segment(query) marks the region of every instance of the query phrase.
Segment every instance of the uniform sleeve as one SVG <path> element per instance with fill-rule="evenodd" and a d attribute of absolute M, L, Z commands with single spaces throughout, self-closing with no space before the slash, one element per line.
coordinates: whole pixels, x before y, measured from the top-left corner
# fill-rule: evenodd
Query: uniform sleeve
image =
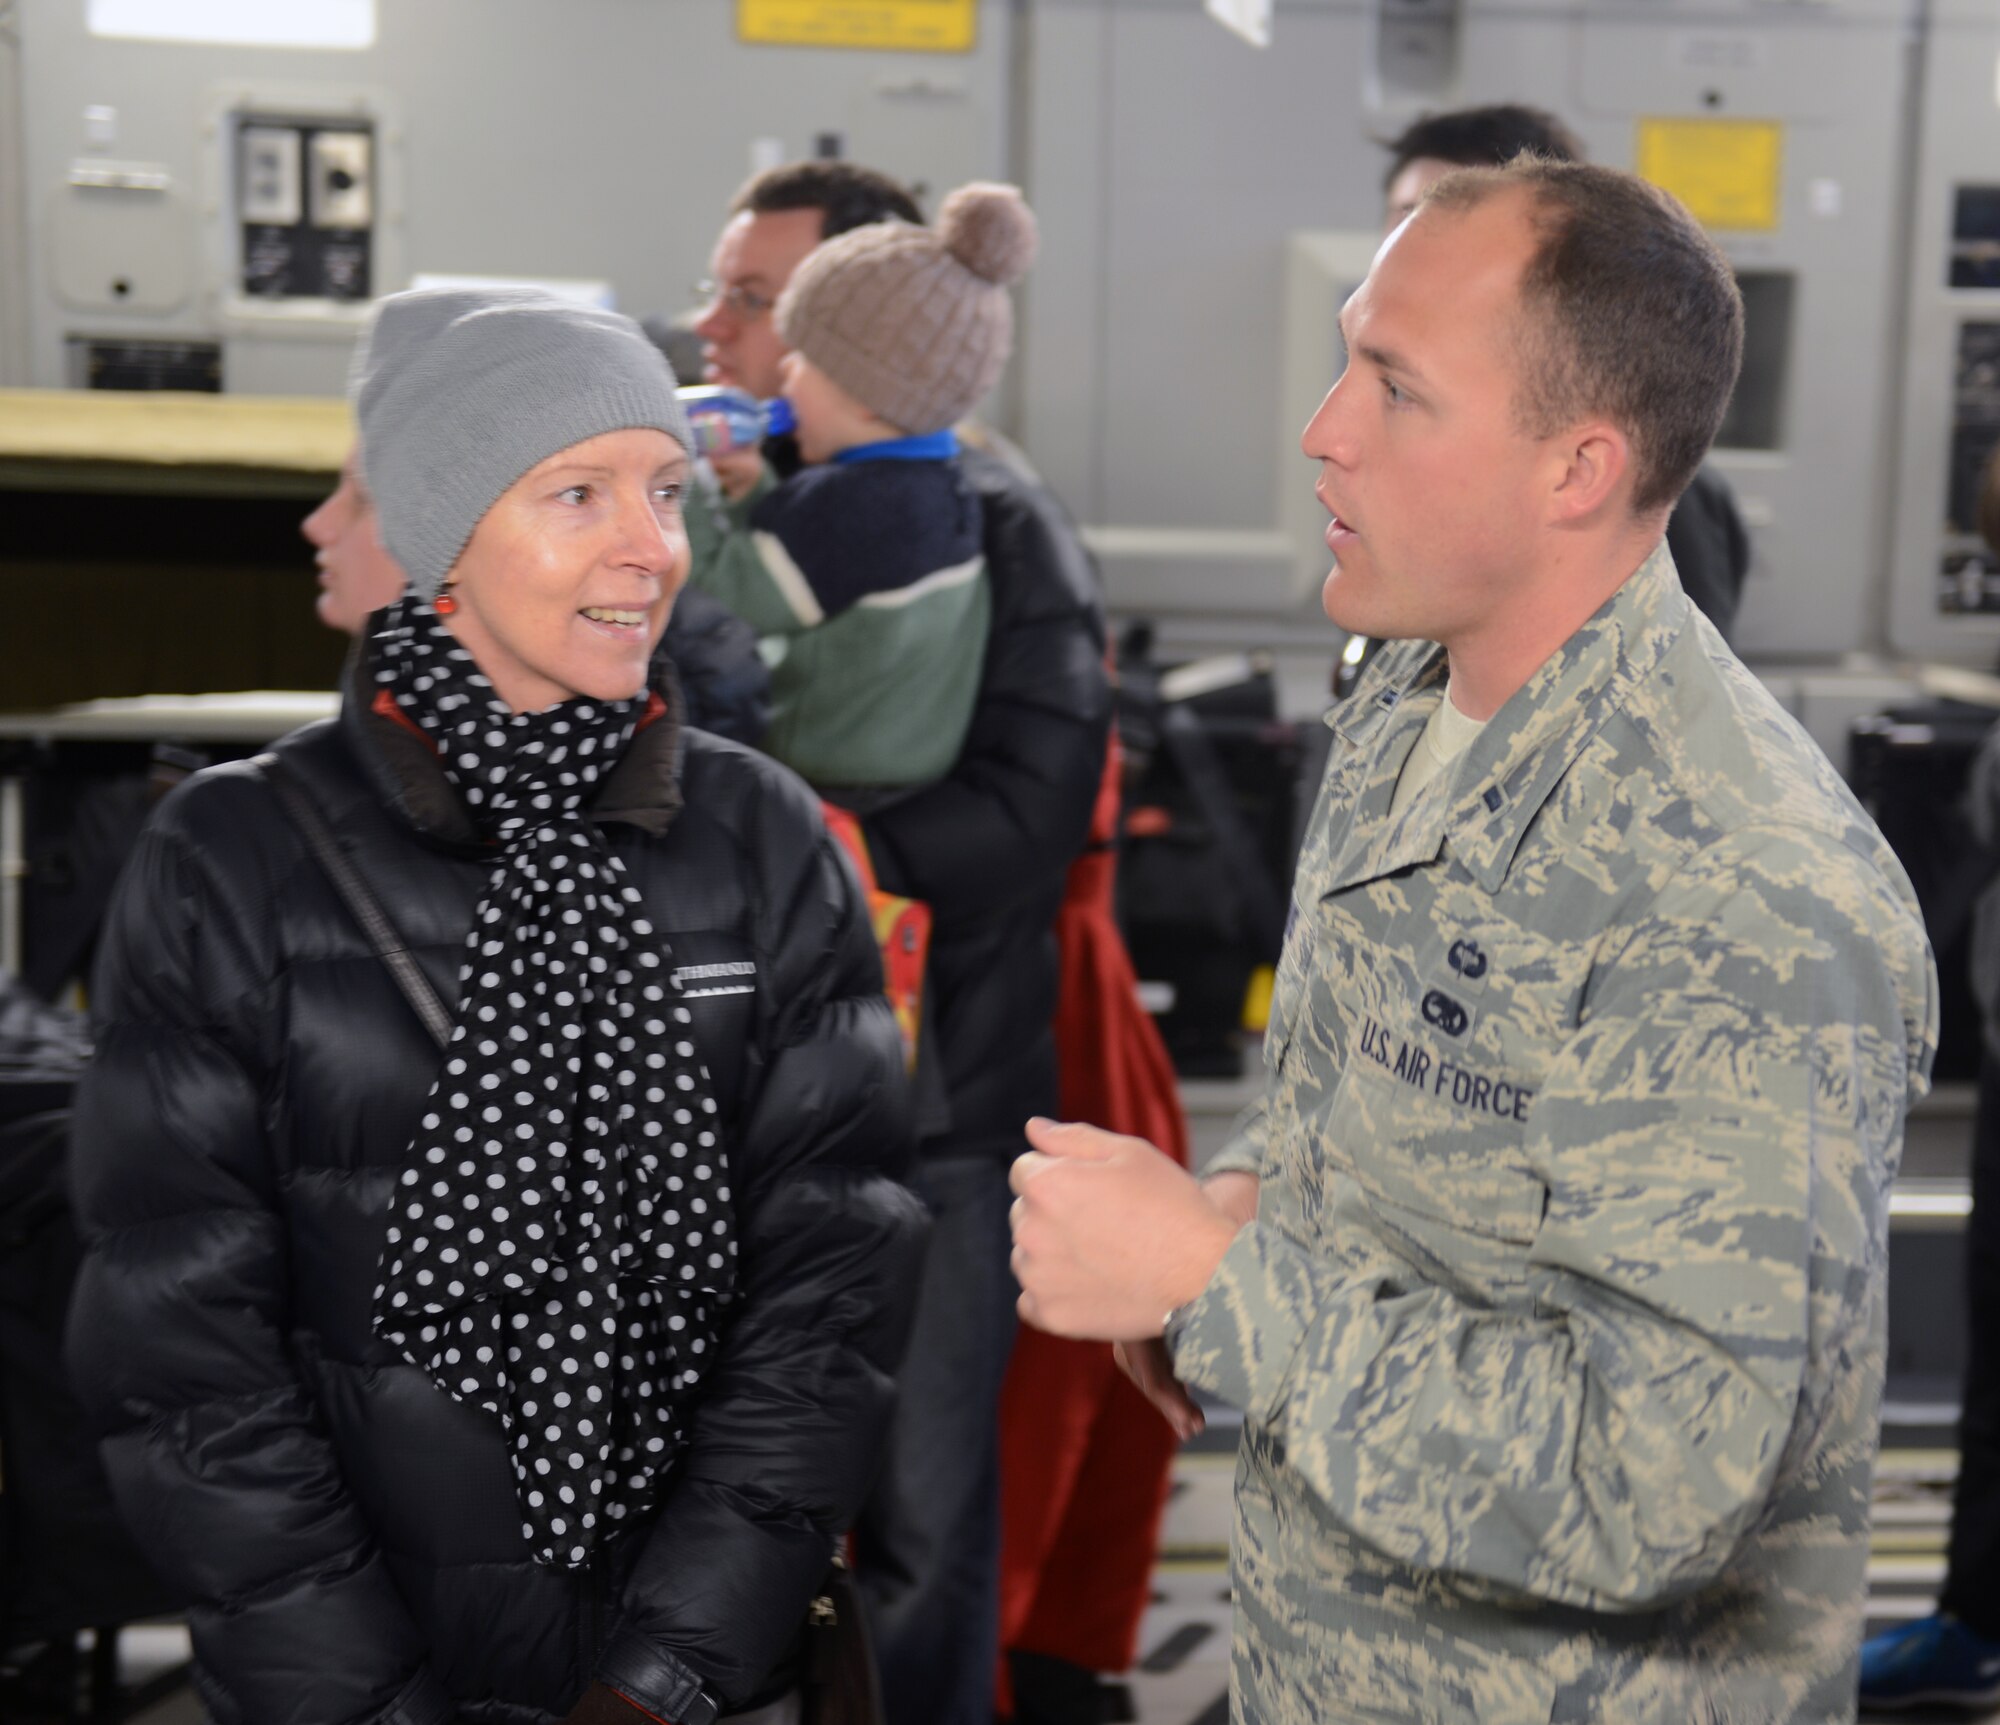
<path fill-rule="evenodd" d="M 673 1720 L 688 1697 L 689 1674 L 730 1705 L 746 1702 L 797 1634 L 836 1542 L 855 1518 L 881 1454 L 929 1225 L 919 1201 L 900 1184 L 912 1138 L 900 1042 L 882 990 L 878 954 L 852 874 L 814 817 L 800 868 L 759 956 L 778 1015 L 763 1053 L 732 1173 L 738 1188 L 740 1298 L 683 1463 L 626 1591 L 624 1616 L 600 1660 L 595 1676 L 659 1717 Z M 771 833 L 759 843 L 801 852 L 798 833 Z"/>
<path fill-rule="evenodd" d="M 1266 1106 L 1262 1096 L 1245 1107 L 1232 1124 L 1230 1136 L 1220 1150 L 1196 1171 L 1203 1179 L 1226 1173 L 1242 1173 L 1258 1176 L 1262 1170 L 1268 1139 Z"/>
<path fill-rule="evenodd" d="M 1286 1463 L 1347 1527 L 1395 1558 L 1532 1598 L 1602 1610 L 1643 1609 L 1712 1581 L 1764 1506 L 1794 1430 L 1815 1430 L 1826 1395 L 1855 1393 L 1885 1275 L 1886 1209 L 1910 1090 L 1924 1081 L 1935 1024 L 1935 978 L 1920 925 L 1874 871 L 1848 854 L 1782 837 L 1752 840 L 1670 884 L 1597 967 L 1577 1029 L 1562 1048 L 1528 1119 L 1526 1151 L 1548 1197 L 1528 1261 L 1531 1297 L 1501 1311 L 1385 1257 L 1340 1268 L 1263 1220 L 1240 1233 L 1210 1286 L 1177 1320 L 1171 1341 L 1181 1377 L 1240 1406 L 1285 1447 Z"/>
<path fill-rule="evenodd" d="M 243 1025 L 276 1020 L 273 955 L 240 914 L 252 891 L 231 891 L 212 877 L 206 853 L 156 824 L 141 841 L 111 909 L 93 989 L 98 1052 L 77 1093 L 73 1152 L 75 1204 L 86 1251 L 70 1312 L 69 1361 L 73 1386 L 103 1438 L 102 1453 L 123 1517 L 151 1562 L 188 1599 L 200 1689 L 218 1725 L 444 1725 L 452 1710 L 422 1641 L 344 1484 L 330 1443 L 288 1357 L 287 1249 L 265 1112 L 270 1097 Z"/>
<path fill-rule="evenodd" d="M 1022 492 L 984 495 L 986 556 L 993 600 L 992 626 L 979 690 L 960 757 L 944 779 L 876 813 L 863 823 L 882 888 L 925 900 L 942 921 L 980 916 L 1053 890 L 1084 843 L 1101 774 L 1112 705 L 1094 579 L 1080 543 L 1048 502 Z"/>

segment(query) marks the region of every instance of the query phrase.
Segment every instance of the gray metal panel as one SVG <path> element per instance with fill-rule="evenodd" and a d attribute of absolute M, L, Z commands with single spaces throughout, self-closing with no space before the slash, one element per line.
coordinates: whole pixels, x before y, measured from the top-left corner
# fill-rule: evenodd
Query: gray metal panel
<path fill-rule="evenodd" d="M 1302 619 L 1294 502 L 1311 482 L 1289 421 L 1331 378 L 1301 379 L 1282 347 L 1288 236 L 1302 230 L 1369 229 L 1378 216 L 1382 137 L 1409 119 L 1411 106 L 1369 107 L 1375 9 L 1361 0 L 1295 0 L 1278 8 L 1274 49 L 1257 53 L 1180 0 L 984 0 L 978 50 L 962 57 L 742 47 L 725 0 L 381 0 L 382 40 L 365 53 L 246 50 L 91 40 L 72 0 L 22 0 L 24 179 L 28 202 L 28 382 L 61 382 L 64 334 L 223 336 L 232 389 L 337 391 L 351 331 L 336 318 L 272 321 L 220 298 L 222 144 L 201 134 L 228 95 L 299 91 L 318 104 L 357 100 L 381 121 L 380 249 L 387 287 L 413 271 L 608 278 L 631 311 L 677 306 L 704 266 L 718 211 L 765 137 L 796 155 L 835 132 L 853 155 L 939 188 L 1018 163 L 1043 224 L 1042 260 L 1024 288 L 1019 427 L 1028 450 L 1085 522 L 1104 529 L 1113 599 L 1126 606 Z M 1723 237 L 1739 266 L 1795 271 L 1798 283 L 1784 447 L 1722 456 L 1756 530 L 1759 562 L 1740 627 L 1753 654 L 1820 657 L 1874 644 L 1894 406 L 1890 391 L 1908 0 L 1793 6 L 1617 0 L 1526 5 L 1470 0 L 1460 9 L 1455 100 L 1538 100 L 1571 120 L 1600 159 L 1627 166 L 1640 113 L 1747 115 L 1788 121 L 1784 223 L 1775 234 Z M 118 157 L 159 164 L 202 212 L 196 289 L 179 309 L 138 315 L 128 303 L 64 306 L 55 292 L 67 269 L 86 285 L 121 255 L 147 254 L 139 223 L 96 222 L 85 263 L 49 242 L 91 104 L 119 111 Z M 1956 49 L 1989 104 L 1994 45 L 1965 26 Z M 1993 152 L 1991 107 L 1969 149 Z"/>
<path fill-rule="evenodd" d="M 1114 119 L 1108 100 L 1110 9 L 1096 4 L 1035 4 L 1026 23 L 1033 49 L 1022 107 L 1032 122 L 1015 147 L 1041 232 L 1036 266 L 1020 290 L 1020 348 L 1016 363 L 1022 402 L 1019 428 L 1023 444 L 1031 447 L 1045 477 L 1082 520 L 1106 520 L 1102 480 L 1104 389 L 1102 357 L 1109 311 L 1108 282 L 1098 242 L 1107 222 L 1106 131 Z"/>
<path fill-rule="evenodd" d="M 809 155 L 821 133 L 842 136 L 850 155 L 941 191 L 1005 169 L 1010 10 L 1005 0 L 984 0 L 975 52 L 962 56 L 748 47 L 733 39 L 733 6 L 701 0 L 380 0 L 380 39 L 370 51 L 308 52 L 95 40 L 74 0 L 25 0 L 26 170 L 37 254 L 30 296 L 32 382 L 59 384 L 64 333 L 225 336 L 229 388 L 317 393 L 339 388 L 349 330 L 244 329 L 220 301 L 210 254 L 204 290 L 171 315 L 67 311 L 53 296 L 46 227 L 70 160 L 80 152 L 79 117 L 86 104 L 110 105 L 120 113 L 120 154 L 165 164 L 178 184 L 217 194 L 219 145 L 201 133 L 219 95 L 287 90 L 334 103 L 348 95 L 386 92 L 395 112 L 382 148 L 400 166 L 400 185 L 387 178 L 380 220 L 402 262 L 385 289 L 413 271 L 604 278 L 627 310 L 679 309 L 702 274 L 724 202 L 750 170 L 753 140 L 779 138 L 787 156 Z"/>
<path fill-rule="evenodd" d="M 29 264 L 22 155 L 25 127 L 16 0 L 0 0 L 0 387 L 19 387 L 28 384 L 28 296 Z"/>
<path fill-rule="evenodd" d="M 1045 233 L 1044 263 L 1031 285 L 1022 431 L 1029 450 L 1085 520 L 1109 527 L 1189 531 L 1184 568 L 1160 549 L 1108 571 L 1113 598 L 1131 607 L 1186 608 L 1190 587 L 1232 593 L 1195 530 L 1270 531 L 1287 517 L 1280 488 L 1310 484 L 1292 431 L 1273 437 L 1282 410 L 1313 394 L 1280 349 L 1287 237 L 1296 230 L 1369 228 L 1378 220 L 1383 154 L 1373 141 L 1401 129 L 1415 109 L 1369 107 L 1372 9 L 1325 0 L 1279 6 L 1273 49 L 1261 54 L 1224 34 L 1189 4 L 1036 0 L 1027 161 Z M 1820 657 L 1875 645 L 1891 430 L 1891 341 L 1900 289 L 1895 255 L 1912 6 L 1905 0 L 1776 9 L 1758 4 L 1473 4 L 1463 10 L 1456 101 L 1535 101 L 1571 121 L 1599 160 L 1630 167 L 1641 115 L 1778 119 L 1787 122 L 1782 224 L 1775 233 L 1718 235 L 1738 267 L 1797 275 L 1783 448 L 1718 456 L 1743 495 L 1758 555 L 1738 634 L 1748 652 Z M 1246 610 L 1285 614 L 1297 604 L 1278 552 L 1245 561 L 1232 596 Z"/>
<path fill-rule="evenodd" d="M 1780 447 L 1773 451 L 1718 451 L 1714 461 L 1736 487 L 1753 532 L 1755 563 L 1735 634 L 1748 655 L 1824 656 L 1881 645 L 1877 600 L 1887 544 L 1887 469 L 1893 458 L 1894 335 L 1900 291 L 1899 246 L 1911 8 L 1878 3 L 1774 12 L 1761 6 L 1637 16 L 1610 7 L 1591 11 L 1580 28 L 1573 99 L 1592 121 L 1591 144 L 1608 163 L 1633 166 L 1639 116 L 1748 118 L 1785 121 L 1780 226 L 1772 233 L 1718 232 L 1720 246 L 1740 270 L 1786 272 L 1795 280 Z"/>
<path fill-rule="evenodd" d="M 1953 382 L 1958 330 L 1967 320 L 2000 321 L 2000 291 L 1950 288 L 1945 284 L 1954 188 L 1958 183 L 2000 184 L 2000 105 L 1996 105 L 1996 64 L 2000 64 L 2000 18 L 1985 0 L 1940 0 L 1932 11 L 1923 69 L 1921 123 L 1909 268 L 1908 321 L 1903 353 L 1902 439 L 1897 478 L 1890 611 L 1892 640 L 1901 651 L 1989 666 L 2000 643 L 2000 615 L 1947 615 L 1938 608 L 1941 560 L 1952 547 L 1971 549 L 1977 541 L 1946 533 L 1944 521 L 1954 413 Z"/>
<path fill-rule="evenodd" d="M 1326 136 L 1330 93 L 1343 93 L 1367 54 L 1372 15 L 1363 5 L 1327 0 L 1280 9 L 1278 47 L 1263 53 L 1224 33 L 1194 5 L 1130 0 L 1102 6 L 1035 0 L 1026 161 L 1043 235 L 1042 260 L 1028 285 L 1022 437 L 1044 474 L 1084 520 L 1108 529 L 1094 539 L 1116 609 L 1318 620 L 1316 597 L 1301 594 L 1279 507 L 1285 486 L 1310 491 L 1311 469 L 1296 447 L 1302 422 L 1274 435 L 1291 394 L 1281 389 L 1287 238 L 1294 229 L 1369 225 L 1376 216 L 1380 162 L 1348 110 Z"/>
<path fill-rule="evenodd" d="M 1368 14 L 1357 5 L 1281 9 L 1278 48 L 1262 53 L 1225 34 L 1194 5 L 1037 5 L 1032 193 L 1044 223 L 1044 260 L 1070 259 L 1060 272 L 1046 263 L 1031 287 L 1023 437 L 1055 486 L 1091 520 L 1156 527 L 1273 527 L 1279 483 L 1310 480 L 1296 449 L 1281 473 L 1271 439 L 1278 406 L 1285 236 L 1293 229 L 1366 225 L 1373 214 L 1378 163 L 1342 100 L 1368 45 Z M 1094 421 L 1086 440 L 1073 415 L 1082 407 Z M 1339 123 L 1325 127 L 1331 101 Z"/>

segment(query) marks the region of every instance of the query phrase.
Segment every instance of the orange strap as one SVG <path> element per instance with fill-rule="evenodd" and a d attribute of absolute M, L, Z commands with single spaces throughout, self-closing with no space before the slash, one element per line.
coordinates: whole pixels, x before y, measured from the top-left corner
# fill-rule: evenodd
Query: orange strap
<path fill-rule="evenodd" d="M 878 884 L 859 819 L 850 811 L 825 801 L 821 804 L 829 831 L 852 861 L 865 894 L 883 967 L 885 991 L 902 1037 L 907 1069 L 914 1073 L 921 1025 L 924 976 L 932 927 L 931 907 L 921 901 L 882 891 Z"/>

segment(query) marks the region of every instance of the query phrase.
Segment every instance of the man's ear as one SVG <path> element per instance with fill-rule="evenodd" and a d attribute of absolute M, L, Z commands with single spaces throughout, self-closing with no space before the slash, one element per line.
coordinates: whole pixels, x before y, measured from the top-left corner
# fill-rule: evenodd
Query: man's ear
<path fill-rule="evenodd" d="M 1552 525 L 1575 525 L 1600 514 L 1621 496 L 1632 467 L 1632 450 L 1625 432 L 1606 421 L 1585 421 L 1550 440 L 1555 466 L 1554 483 L 1548 495 Z"/>

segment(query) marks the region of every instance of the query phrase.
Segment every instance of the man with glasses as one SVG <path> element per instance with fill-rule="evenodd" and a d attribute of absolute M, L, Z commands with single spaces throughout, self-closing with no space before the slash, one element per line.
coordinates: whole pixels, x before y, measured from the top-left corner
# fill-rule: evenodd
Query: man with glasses
<path fill-rule="evenodd" d="M 1013 1342 L 1016 1287 L 1008 1268 L 1007 1173 L 1027 1117 L 1055 1111 L 1056 916 L 1069 864 L 1083 846 L 1102 769 L 1110 709 L 1097 574 L 1062 508 L 1015 454 L 978 428 L 961 428 L 961 470 L 979 502 L 993 613 L 978 694 L 960 759 L 943 779 L 875 809 L 863 826 L 880 885 L 930 904 L 935 920 L 928 965 L 925 1037 L 934 1037 L 944 1095 L 921 1112 L 922 1152 L 914 1182 L 935 1215 L 929 1262 L 882 1474 L 857 1531 L 859 1579 L 869 1602 L 890 1725 L 990 1725 L 998 1636 L 998 1400 Z M 924 219 L 908 192 L 884 176 L 846 162 L 813 160 L 755 176 L 736 196 L 714 251 L 698 320 L 706 380 L 774 397 L 785 350 L 770 312 L 796 267 L 822 240 L 875 221 Z M 696 495 L 687 516 L 698 571 L 706 533 L 730 530 Z M 781 475 L 797 468 L 790 438 L 774 438 L 763 453 Z"/>
<path fill-rule="evenodd" d="M 780 167 L 756 176 L 737 193 L 711 258 L 710 278 L 695 285 L 703 308 L 693 327 L 703 344 L 705 382 L 737 386 L 764 400 L 779 394 L 778 364 L 787 350 L 770 315 L 794 268 L 823 240 L 865 224 L 895 219 L 921 224 L 923 216 L 909 193 L 887 176 L 854 164 L 837 161 L 810 161 Z"/>

